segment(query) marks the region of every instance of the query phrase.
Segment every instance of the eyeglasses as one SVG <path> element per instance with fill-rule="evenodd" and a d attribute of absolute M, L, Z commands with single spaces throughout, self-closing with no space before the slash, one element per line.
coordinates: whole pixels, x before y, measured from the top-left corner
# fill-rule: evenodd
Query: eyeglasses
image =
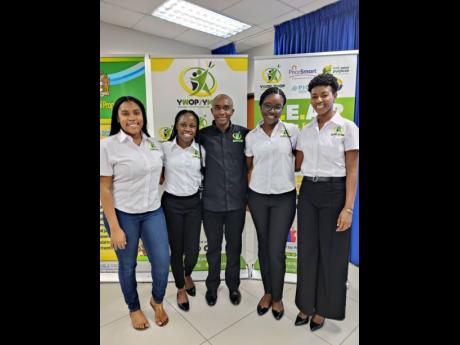
<path fill-rule="evenodd" d="M 278 105 L 274 106 L 268 103 L 264 103 L 263 105 L 262 103 L 262 109 L 265 111 L 269 112 L 273 110 L 278 113 L 282 112 L 282 111 L 284 107 L 283 105 Z"/>

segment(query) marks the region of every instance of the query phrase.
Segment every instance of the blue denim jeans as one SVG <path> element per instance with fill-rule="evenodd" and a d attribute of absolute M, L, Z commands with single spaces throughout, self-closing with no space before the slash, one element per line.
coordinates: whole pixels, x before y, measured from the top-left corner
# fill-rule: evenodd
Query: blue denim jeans
<path fill-rule="evenodd" d="M 135 273 L 135 269 L 137 265 L 137 259 L 139 239 L 141 238 L 151 266 L 152 284 L 152 297 L 156 303 L 162 303 L 164 297 L 168 279 L 170 259 L 168 236 L 164 214 L 161 207 L 156 210 L 143 213 L 135 214 L 126 213 L 116 209 L 117 218 L 120 226 L 125 233 L 127 244 L 124 250 L 120 249 L 115 251 L 119 264 L 118 272 L 119 280 L 125 301 L 130 311 L 140 310 L 140 305 L 137 290 L 137 283 Z M 105 214 L 103 218 L 105 226 L 110 236 L 110 229 Z"/>

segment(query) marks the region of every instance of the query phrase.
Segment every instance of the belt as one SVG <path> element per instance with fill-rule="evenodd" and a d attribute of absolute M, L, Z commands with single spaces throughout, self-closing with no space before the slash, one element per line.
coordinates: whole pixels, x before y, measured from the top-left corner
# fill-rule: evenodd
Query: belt
<path fill-rule="evenodd" d="M 315 177 L 308 176 L 304 176 L 303 179 L 306 180 L 314 182 L 324 182 L 343 181 L 347 178 L 345 176 L 343 177 L 323 177 L 313 176 Z"/>

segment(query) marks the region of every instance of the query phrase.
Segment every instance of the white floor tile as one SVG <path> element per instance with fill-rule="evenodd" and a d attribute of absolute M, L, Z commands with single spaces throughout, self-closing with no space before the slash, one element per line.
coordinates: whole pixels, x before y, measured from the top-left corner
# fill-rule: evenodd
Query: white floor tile
<path fill-rule="evenodd" d="M 100 326 L 102 326 L 119 319 L 128 315 L 128 309 L 124 301 L 120 286 L 118 283 L 100 283 Z"/>
<path fill-rule="evenodd" d="M 206 339 L 196 330 L 177 312 L 169 304 L 165 304 L 165 308 L 169 318 L 169 323 L 163 327 L 158 327 L 154 322 L 154 313 L 152 308 L 144 309 L 145 314 L 150 323 L 150 327 L 144 331 L 138 331 L 132 328 L 129 316 L 120 319 L 105 326 L 100 328 L 100 345 L 125 345 L 129 344 L 144 345 L 160 344 L 175 345 L 181 345 L 185 344 L 192 345 L 199 345 L 205 343 Z"/>
<path fill-rule="evenodd" d="M 329 345 L 328 343 L 309 331 L 301 327 L 294 327 L 290 320 L 284 317 L 278 321 L 274 319 L 270 312 L 261 317 L 255 311 L 231 327 L 225 330 L 209 340 L 212 345 L 236 345 L 272 344 L 293 345 L 307 344 L 310 345 Z"/>
<path fill-rule="evenodd" d="M 313 334 L 307 325 L 295 328 L 294 321 L 298 313 L 295 303 L 296 284 L 285 283 L 283 300 L 285 315 L 280 321 L 274 320 L 271 310 L 263 316 L 257 315 L 256 306 L 264 292 L 262 280 L 246 279 L 241 280 L 240 290 L 242 294 L 242 300 L 239 306 L 230 304 L 227 287 L 222 280 L 218 293 L 218 300 L 215 306 L 209 307 L 205 300 L 206 287 L 204 281 L 196 281 L 197 297 L 188 296 L 191 308 L 189 312 L 184 312 L 178 308 L 176 298 L 177 290 L 174 283 L 169 283 L 165 295 L 165 308 L 170 318 L 169 324 L 162 329 L 154 324 L 154 314 L 149 302 L 151 291 L 151 283 L 138 283 L 138 291 L 142 308 L 152 325 L 147 331 L 137 331 L 132 328 L 127 309 L 118 283 L 100 283 L 100 309 L 101 345 L 124 345 L 132 343 L 139 345 L 147 344 L 188 345 L 259 345 L 297 344 L 322 345 L 359 345 L 359 268 L 350 264 L 348 279 L 350 283 L 347 298 L 346 320 L 342 321 L 326 320 L 325 326 Z"/>
<path fill-rule="evenodd" d="M 358 302 L 359 302 L 359 268 L 356 266 L 350 263 L 349 268 L 348 276 L 349 288 L 347 291 L 347 295 L 351 298 Z"/>
<path fill-rule="evenodd" d="M 347 296 L 346 316 L 345 320 L 341 321 L 331 320 L 327 319 L 323 328 L 314 333 L 320 337 L 333 345 L 339 345 L 344 339 L 348 337 L 351 333 L 359 324 L 359 303 Z M 295 296 L 296 288 L 288 290 L 284 295 L 283 302 L 285 309 L 285 316 L 291 320 L 293 325 L 299 311 L 295 303 Z M 301 326 L 310 332 L 309 323 L 304 326 Z"/>
<path fill-rule="evenodd" d="M 102 326 L 106 325 L 130 314 L 124 299 L 119 283 L 100 283 L 100 325 Z M 151 292 L 152 283 L 138 283 L 137 287 L 138 291 L 139 299 L 142 309 L 150 308 L 149 303 Z M 165 298 L 172 295 L 175 295 L 177 290 L 174 283 L 168 283 L 165 295 Z"/>
<path fill-rule="evenodd" d="M 358 345 L 359 343 L 359 325 L 353 332 L 341 345 Z"/>
<path fill-rule="evenodd" d="M 208 339 L 239 320 L 255 310 L 258 300 L 244 290 L 240 290 L 242 294 L 241 302 L 238 306 L 234 306 L 229 299 L 229 292 L 223 281 L 218 291 L 218 297 L 216 305 L 211 307 L 207 305 L 205 298 L 206 288 L 203 282 L 196 283 L 197 293 L 195 297 L 189 297 L 190 309 L 187 313 L 178 308 L 177 304 L 176 295 L 166 299 L 174 308 Z"/>

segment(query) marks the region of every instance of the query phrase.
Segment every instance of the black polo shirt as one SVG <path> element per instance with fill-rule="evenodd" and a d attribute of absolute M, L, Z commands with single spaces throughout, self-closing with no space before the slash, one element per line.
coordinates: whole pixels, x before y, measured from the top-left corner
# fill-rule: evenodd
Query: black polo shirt
<path fill-rule="evenodd" d="M 247 169 L 244 151 L 245 137 L 249 129 L 231 123 L 224 133 L 218 129 L 213 121 L 212 125 L 200 130 L 200 141 L 206 151 L 205 172 L 203 199 L 203 205 L 206 210 L 217 212 L 231 211 L 240 209 L 246 207 L 247 187 Z"/>

